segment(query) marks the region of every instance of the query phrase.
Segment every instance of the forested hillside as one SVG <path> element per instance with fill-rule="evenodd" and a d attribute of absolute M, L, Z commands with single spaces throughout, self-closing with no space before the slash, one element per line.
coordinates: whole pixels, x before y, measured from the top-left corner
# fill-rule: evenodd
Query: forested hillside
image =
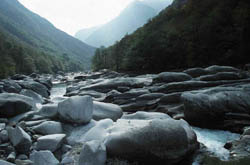
<path fill-rule="evenodd" d="M 49 22 L 35 13 L 33 13 L 20 4 L 17 0 L 1 0 L 0 7 L 0 68 L 0 76 L 2 77 L 17 73 L 43 72 L 48 73 L 55 72 L 60 70 L 65 71 L 73 71 L 82 70 L 90 66 L 90 62 L 96 48 L 91 47 L 61 31 L 57 29 Z"/>
<path fill-rule="evenodd" d="M 97 49 L 93 62 L 93 68 L 96 69 L 108 68 L 120 71 L 132 71 L 155 72 L 184 68 L 202 66 L 208 66 L 213 64 L 228 65 L 242 65 L 250 62 L 249 58 L 250 46 L 250 1 L 248 0 L 190 0 L 175 0 L 172 5 L 165 9 L 156 17 L 132 34 L 124 37 L 121 41 L 110 47 Z"/>

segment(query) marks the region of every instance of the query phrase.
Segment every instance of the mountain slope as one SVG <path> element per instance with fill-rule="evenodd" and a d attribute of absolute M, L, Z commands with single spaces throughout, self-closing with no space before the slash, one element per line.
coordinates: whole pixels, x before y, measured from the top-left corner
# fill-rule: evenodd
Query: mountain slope
<path fill-rule="evenodd" d="M 92 47 L 84 43 L 57 29 L 49 22 L 45 19 L 27 9 L 16 0 L 1 0 L 0 7 L 0 29 L 3 34 L 8 38 L 13 38 L 16 44 L 18 42 L 25 46 L 40 52 L 51 55 L 59 59 L 61 58 L 65 58 L 72 63 L 80 67 L 84 65 L 88 68 L 92 55 L 94 54 L 95 48 Z"/>
<path fill-rule="evenodd" d="M 156 15 L 157 12 L 152 8 L 139 1 L 135 1 L 132 3 L 123 10 L 120 15 L 108 23 L 102 26 L 95 31 L 85 40 L 83 40 L 87 43 L 96 47 L 105 46 L 109 46 L 113 44 L 127 34 L 134 32 L 137 28 L 141 27 L 144 24 L 151 18 Z M 78 38 L 82 40 L 85 38 Z"/>
<path fill-rule="evenodd" d="M 113 46 L 103 50 L 99 49 L 93 61 L 95 69 L 103 68 L 107 68 L 130 71 L 138 71 L 157 72 L 175 69 L 200 66 L 206 66 L 214 64 L 227 65 L 242 65 L 250 62 L 249 58 L 250 46 L 250 1 L 246 0 L 202 0 L 176 0 L 173 4 L 163 11 L 151 21 L 131 35 L 124 37 L 120 42 Z M 105 53 L 105 58 L 101 55 Z"/>
<path fill-rule="evenodd" d="M 167 6 L 171 4 L 172 0 L 143 0 L 143 3 L 155 9 L 157 12 L 158 13 L 162 10 L 166 8 Z"/>

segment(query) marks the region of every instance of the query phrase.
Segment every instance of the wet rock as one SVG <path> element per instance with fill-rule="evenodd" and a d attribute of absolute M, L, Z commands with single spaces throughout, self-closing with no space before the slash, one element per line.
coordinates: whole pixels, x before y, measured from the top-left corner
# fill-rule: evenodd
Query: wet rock
<path fill-rule="evenodd" d="M 60 122 L 50 121 L 46 121 L 36 126 L 32 127 L 33 131 L 34 131 L 39 134 L 46 135 L 55 134 L 59 134 L 63 133 L 62 124 Z"/>
<path fill-rule="evenodd" d="M 92 118 L 93 112 L 93 101 L 91 97 L 87 96 L 74 96 L 72 97 L 67 99 L 63 101 L 58 104 L 58 111 L 62 120 L 73 123 L 84 124 L 88 123 Z"/>
<path fill-rule="evenodd" d="M 231 159 L 236 160 L 238 160 L 244 158 L 249 158 L 250 156 L 250 135 L 244 135 L 238 140 L 236 140 L 232 142 L 232 147 L 228 150 L 230 151 Z"/>
<path fill-rule="evenodd" d="M 194 78 L 209 74 L 209 71 L 204 70 L 206 69 L 200 68 L 193 68 L 185 70 L 183 72 L 193 77 Z"/>
<path fill-rule="evenodd" d="M 20 85 L 17 84 L 19 83 L 15 83 L 17 82 L 9 79 L 6 79 L 1 81 L 4 82 L 3 86 L 3 90 L 9 93 L 19 93 L 21 90 L 22 89 Z"/>
<path fill-rule="evenodd" d="M 37 150 L 48 150 L 52 152 L 56 151 L 57 149 L 61 147 L 62 144 L 64 139 L 67 136 L 64 134 L 54 134 L 52 135 L 43 136 L 39 138 L 38 137 L 37 143 L 37 147 L 36 145 Z"/>
<path fill-rule="evenodd" d="M 34 151 L 30 156 L 30 160 L 33 161 L 35 165 L 58 165 L 59 163 L 59 162 L 51 152 L 52 151 Z"/>
<path fill-rule="evenodd" d="M 214 74 L 220 72 L 239 72 L 239 69 L 229 66 L 222 66 L 215 65 L 205 68 L 205 71 L 209 71 L 207 72 L 212 73 Z"/>
<path fill-rule="evenodd" d="M 23 80 L 29 78 L 28 76 L 20 74 L 17 74 L 13 76 L 10 78 L 13 80 Z"/>
<path fill-rule="evenodd" d="M 12 152 L 8 155 L 7 160 L 9 162 L 14 163 L 16 158 L 16 153 L 14 152 Z"/>
<path fill-rule="evenodd" d="M 233 72 L 221 72 L 217 73 L 213 75 L 207 75 L 199 77 L 198 79 L 202 81 L 213 81 L 228 80 L 236 80 L 244 78 L 248 78 L 246 77 L 241 77 L 240 74 Z"/>
<path fill-rule="evenodd" d="M 22 160 L 27 160 L 28 158 L 28 156 L 24 154 L 21 154 L 17 156 L 17 159 Z"/>
<path fill-rule="evenodd" d="M 90 141 L 85 143 L 81 151 L 79 161 L 79 165 L 87 164 L 90 165 L 105 165 L 107 157 L 106 149 L 105 145 L 101 142 L 97 141 Z"/>
<path fill-rule="evenodd" d="M 8 118 L 13 117 L 20 114 L 33 110 L 35 107 L 34 101 L 29 97 L 17 94 L 7 93 L 3 93 L 1 94 L 0 95 L 0 118 L 3 117 L 1 118 L 7 117 Z"/>
<path fill-rule="evenodd" d="M 100 120 L 108 118 L 113 120 L 114 121 L 115 121 L 121 117 L 123 113 L 121 108 L 118 106 L 114 104 L 107 103 L 103 103 L 94 101 L 94 102 L 93 119 L 96 120 Z"/>
<path fill-rule="evenodd" d="M 153 79 L 153 83 L 165 83 L 176 82 L 180 82 L 190 80 L 192 79 L 192 77 L 185 73 L 177 72 L 163 72 L 159 74 Z"/>
<path fill-rule="evenodd" d="M 4 130 L 0 131 L 0 141 L 3 143 L 7 142 L 9 140 L 9 136 L 7 130 Z"/>
<path fill-rule="evenodd" d="M 11 142 L 15 148 L 19 153 L 25 153 L 23 154 L 29 153 L 32 142 L 30 135 L 25 132 L 22 128 L 17 126 L 16 128 L 8 128 L 8 132 L 9 136 Z"/>

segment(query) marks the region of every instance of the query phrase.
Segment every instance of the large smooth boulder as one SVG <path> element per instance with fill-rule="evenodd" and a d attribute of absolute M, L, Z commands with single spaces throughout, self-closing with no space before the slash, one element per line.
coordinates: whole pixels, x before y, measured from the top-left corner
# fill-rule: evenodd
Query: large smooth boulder
<path fill-rule="evenodd" d="M 35 152 L 31 153 L 30 158 L 30 160 L 34 162 L 35 165 L 59 165 L 59 162 L 55 157 L 51 151 L 33 151 Z"/>
<path fill-rule="evenodd" d="M 209 74 L 209 72 L 202 68 L 192 68 L 188 69 L 183 71 L 183 72 L 193 77 L 194 78 Z"/>
<path fill-rule="evenodd" d="M 247 77 L 243 77 L 239 74 L 234 72 L 221 72 L 211 75 L 207 75 L 199 77 L 199 80 L 204 81 L 213 81 L 228 80 L 236 80 L 244 78 L 248 78 Z"/>
<path fill-rule="evenodd" d="M 104 142 L 96 141 L 89 141 L 84 144 L 80 154 L 78 165 L 105 165 L 106 163 L 107 155 L 106 150 L 106 146 L 102 143 Z"/>
<path fill-rule="evenodd" d="M 56 151 L 57 149 L 61 147 L 62 144 L 64 139 L 67 136 L 64 134 L 55 134 L 51 135 L 43 136 L 37 139 L 37 144 L 36 149 L 39 150 L 48 150 L 52 152 Z"/>
<path fill-rule="evenodd" d="M 63 133 L 63 131 L 62 124 L 60 122 L 50 121 L 46 121 L 36 126 L 32 127 L 33 131 L 34 131 L 39 134 L 46 135 L 55 134 L 59 134 Z"/>
<path fill-rule="evenodd" d="M 190 80 L 192 79 L 192 77 L 185 73 L 179 72 L 163 72 L 159 74 L 153 79 L 154 84 L 155 83 L 165 83 L 176 82 L 180 82 Z"/>
<path fill-rule="evenodd" d="M 250 95 L 249 88 L 245 87 L 217 87 L 210 89 L 197 91 L 195 92 L 186 92 L 182 94 L 181 98 L 184 104 L 184 111 L 185 119 L 190 123 L 197 126 L 202 127 L 211 128 L 226 129 L 230 130 L 234 132 L 241 132 L 240 130 L 245 126 L 250 125 L 249 118 L 250 120 Z"/>
<path fill-rule="evenodd" d="M 60 116 L 62 120 L 73 123 L 84 124 L 88 123 L 92 118 L 93 112 L 93 101 L 91 97 L 89 96 L 73 96 L 63 101 L 58 104 L 58 111 Z"/>
<path fill-rule="evenodd" d="M 123 112 L 122 110 L 118 105 L 107 103 L 98 102 L 94 101 L 94 102 L 93 119 L 96 120 L 100 120 L 108 118 L 113 120 L 114 121 L 115 121 L 120 118 L 121 118 L 122 114 L 123 116 Z"/>
<path fill-rule="evenodd" d="M 113 126 L 108 128 L 107 131 L 109 133 L 105 140 L 105 143 L 108 155 L 112 157 L 118 157 L 130 160 L 137 160 L 141 162 L 162 163 L 174 164 L 179 162 L 187 157 L 199 147 L 199 143 L 197 142 L 196 135 L 194 132 L 186 122 L 182 120 L 179 121 L 171 119 L 155 119 L 153 120 L 118 120 Z"/>
<path fill-rule="evenodd" d="M 31 80 L 27 80 L 29 81 L 19 81 L 18 83 L 21 87 L 25 89 L 29 89 L 33 91 L 46 98 L 49 98 L 49 92 L 48 88 L 44 85 L 38 82 Z"/>
<path fill-rule="evenodd" d="M 16 128 L 9 127 L 8 130 L 9 137 L 11 142 L 17 151 L 20 153 L 26 154 L 29 153 L 31 145 L 32 145 L 32 141 L 30 135 L 25 132 L 22 128 L 17 126 Z"/>
<path fill-rule="evenodd" d="M 4 83 L 3 86 L 3 90 L 9 93 L 19 93 L 21 90 L 22 89 L 20 85 L 19 86 L 17 82 L 16 84 L 16 81 L 9 79 L 5 79 L 1 81 Z"/>
<path fill-rule="evenodd" d="M 10 118 L 18 115 L 32 110 L 35 108 L 35 104 L 32 98 L 25 96 L 17 94 L 7 93 L 4 93 L 0 94 L 0 118 Z"/>

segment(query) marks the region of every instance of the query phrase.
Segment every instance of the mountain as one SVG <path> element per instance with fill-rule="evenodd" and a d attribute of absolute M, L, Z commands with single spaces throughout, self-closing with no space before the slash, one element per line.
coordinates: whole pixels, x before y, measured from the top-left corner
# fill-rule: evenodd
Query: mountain
<path fill-rule="evenodd" d="M 172 0 L 143 0 L 142 2 L 147 5 L 155 9 L 157 12 L 158 13 L 162 10 L 166 8 L 167 6 L 171 4 Z"/>
<path fill-rule="evenodd" d="M 149 2 L 147 2 L 147 3 L 143 1 L 139 1 L 135 0 L 130 4 L 121 12 L 119 16 L 115 18 L 111 21 L 104 25 L 96 29 L 96 27 L 88 29 L 84 29 L 76 33 L 75 37 L 87 43 L 96 47 L 105 46 L 109 46 L 113 44 L 117 41 L 118 41 L 127 34 L 129 34 L 133 32 L 138 28 L 142 26 L 150 19 L 156 15 L 160 9 L 159 5 L 166 7 L 168 2 L 169 5 L 169 1 L 167 1 L 162 2 L 162 0 L 154 0 L 154 2 L 149 0 L 144 0 Z M 158 6 L 155 9 L 150 5 L 154 6 Z"/>
<path fill-rule="evenodd" d="M 201 0 L 176 0 L 168 7 L 141 28 L 130 35 L 125 36 L 121 41 L 110 47 L 105 49 L 98 49 L 93 60 L 93 66 L 95 69 L 106 68 L 122 71 L 155 72 L 159 72 L 168 70 L 179 69 L 194 67 L 203 67 L 216 64 L 221 65 L 228 65 L 241 66 L 250 62 L 249 54 L 250 50 L 250 0 Z"/>
<path fill-rule="evenodd" d="M 38 52 L 35 54 L 43 54 L 48 55 L 52 58 L 56 58 L 56 61 L 64 62 L 66 66 L 67 65 L 71 65 L 71 68 L 64 68 L 65 71 L 80 69 L 84 66 L 87 67 L 89 66 L 91 57 L 94 55 L 95 48 L 88 45 L 80 41 L 60 30 L 56 28 L 49 22 L 45 19 L 27 9 L 21 4 L 16 0 L 1 0 L 0 7 L 0 31 L 3 37 L 2 39 L 1 37 L 2 43 L 8 42 L 16 46 L 20 47 L 24 50 L 28 49 L 31 52 Z M 30 54 L 29 57 L 34 56 Z M 32 57 L 33 61 L 35 57 Z"/>

